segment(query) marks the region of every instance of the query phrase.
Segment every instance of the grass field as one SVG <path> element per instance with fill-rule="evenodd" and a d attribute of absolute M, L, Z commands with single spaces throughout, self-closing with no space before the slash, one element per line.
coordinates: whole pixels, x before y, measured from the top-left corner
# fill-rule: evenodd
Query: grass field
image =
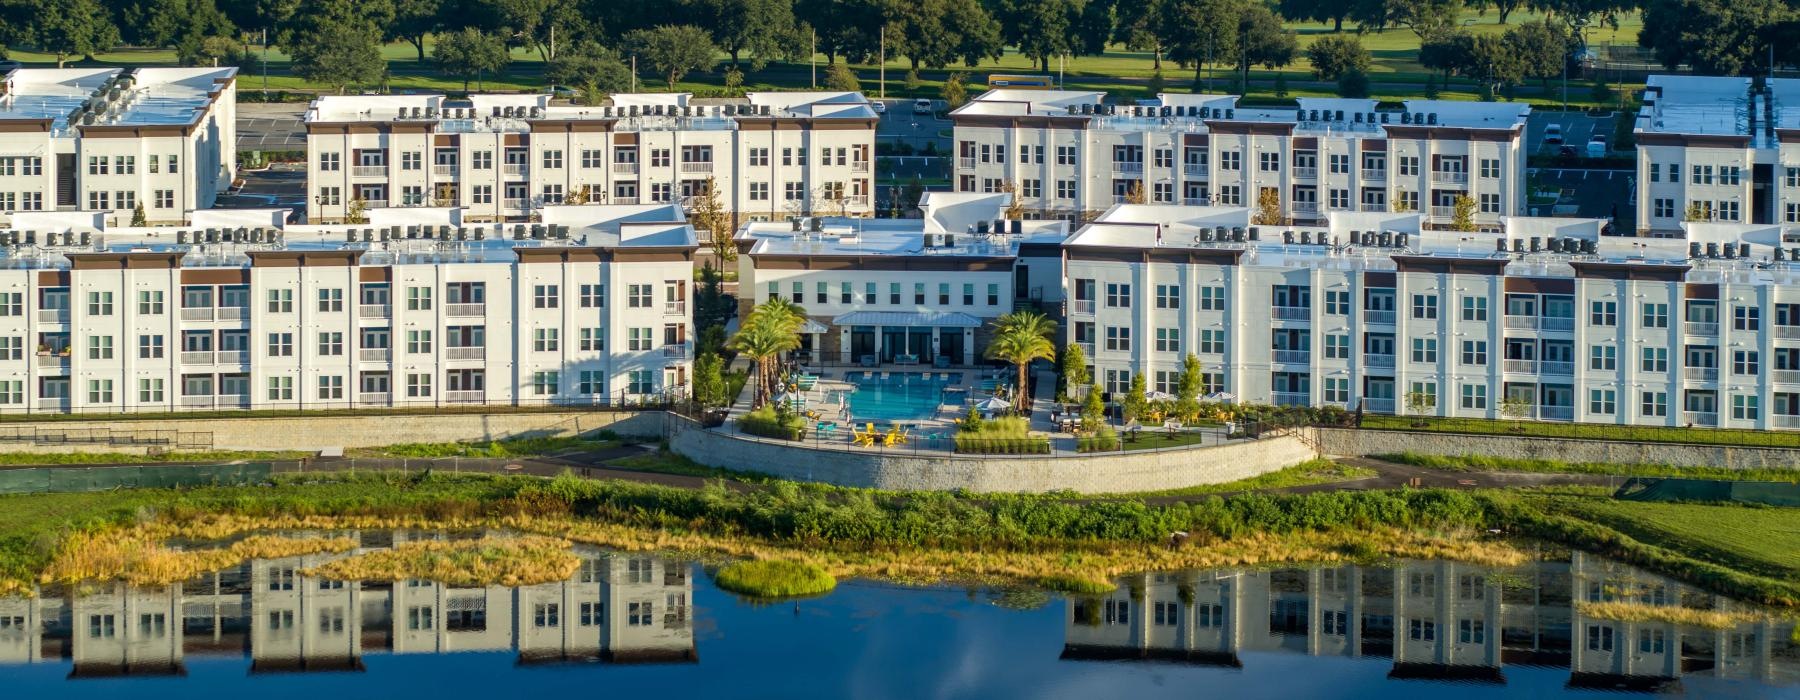
<path fill-rule="evenodd" d="M 1395 99 L 1421 96 L 1427 72 L 1418 62 L 1418 38 L 1408 29 L 1392 29 L 1360 35 L 1372 55 L 1371 78 L 1375 97 Z M 1074 57 L 1060 67 L 1065 87 L 1139 94 L 1155 71 L 1152 55 L 1115 46 L 1102 55 Z M 428 56 L 422 63 L 410 43 L 384 45 L 390 76 L 385 88 L 395 91 L 463 91 L 463 81 L 440 75 Z M 1267 94 L 1277 74 L 1285 75 L 1291 96 L 1330 95 L 1332 86 L 1315 83 L 1303 51 L 1314 41 L 1333 32 L 1328 24 L 1301 22 L 1288 25 L 1297 31 L 1301 54 L 1294 63 L 1278 71 L 1252 69 L 1251 92 Z M 262 90 L 322 90 L 292 74 L 288 56 L 277 48 L 268 50 L 266 72 L 260 49 L 252 48 L 253 59 L 243 67 L 238 86 L 241 93 Z M 514 49 L 510 68 L 502 75 L 485 79 L 480 87 L 488 91 L 534 91 L 543 89 L 543 64 L 534 50 Z M 806 63 L 778 62 L 745 76 L 744 90 L 803 89 L 814 84 L 814 68 Z M 936 96 L 949 70 L 922 70 L 918 89 L 908 91 L 903 83 L 909 64 L 896 56 L 887 62 L 887 97 Z M 958 66 L 953 70 L 968 72 L 977 91 L 988 73 L 1031 74 L 1039 72 L 1030 59 L 1010 49 L 1001 57 L 970 68 Z M 96 55 L 94 65 L 175 65 L 174 51 L 166 49 L 123 49 Z M 1635 46 L 1642 19 L 1632 13 L 1621 18 L 1620 28 L 1601 27 L 1588 31 L 1590 46 Z M 1513 26 L 1542 18 L 1524 10 L 1512 14 L 1507 25 L 1498 24 L 1496 15 L 1470 11 L 1460 18 L 1468 32 L 1498 34 Z M 689 75 L 676 89 L 706 94 L 723 90 L 723 54 L 717 70 Z M 1169 91 L 1188 91 L 1195 71 L 1164 60 L 1162 70 Z M 1555 85 L 1532 84 L 1520 87 L 1519 98 L 1546 102 L 1561 101 L 1560 81 Z M 878 93 L 878 66 L 858 63 L 854 67 L 866 93 Z M 55 65 L 52 55 L 16 48 L 10 58 L 32 65 Z M 1455 80 L 1440 95 L 1446 99 L 1475 99 L 1473 87 Z M 1588 81 L 1570 82 L 1570 104 L 1589 104 Z M 1230 67 L 1212 66 L 1212 92 L 1227 90 Z M 647 69 L 640 76 L 640 90 L 660 91 L 664 84 Z M 817 77 L 822 81 L 824 57 L 820 56 Z M 1059 72 L 1054 61 L 1050 72 Z"/>
<path fill-rule="evenodd" d="M 1651 464 L 1605 463 L 1575 463 L 1549 460 L 1492 457 L 1480 455 L 1461 455 L 1449 457 L 1411 453 L 1377 455 L 1381 460 L 1450 471 L 1586 474 L 1622 476 L 1650 476 L 1753 481 L 1800 482 L 1800 469 L 1782 468 L 1687 467 Z"/>
<path fill-rule="evenodd" d="M 1578 498 L 1565 496 L 1545 496 L 1556 511 L 1616 529 L 1636 539 L 1728 567 L 1778 579 L 1800 580 L 1800 510 L 1749 506 L 1630 502 L 1599 498 Z"/>
<path fill-rule="evenodd" d="M 1184 497 L 1243 492 L 1272 490 L 1356 480 L 1377 476 L 1374 470 L 1358 467 L 1338 464 L 1326 459 L 1317 459 L 1274 472 L 1236 481 L 1160 491 L 1106 496 L 1117 498 Z"/>
<path fill-rule="evenodd" d="M 1677 443 L 1740 446 L 1800 447 L 1800 433 L 1783 431 L 1615 425 L 1584 423 L 1496 420 L 1469 418 L 1430 418 L 1422 420 L 1407 416 L 1368 415 L 1362 419 L 1361 427 L 1365 429 L 1437 432 L 1526 437 L 1546 437 L 1596 440 Z"/>

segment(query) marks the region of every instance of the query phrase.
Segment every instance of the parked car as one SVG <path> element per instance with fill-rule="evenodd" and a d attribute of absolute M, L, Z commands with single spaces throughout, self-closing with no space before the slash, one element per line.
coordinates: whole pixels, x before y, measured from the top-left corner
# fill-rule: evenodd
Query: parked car
<path fill-rule="evenodd" d="M 932 100 L 925 98 L 920 98 L 914 101 L 913 112 L 916 114 L 932 114 L 934 111 Z"/>
<path fill-rule="evenodd" d="M 1586 148 L 1586 153 L 1589 158 L 1601 158 L 1607 155 L 1609 148 L 1607 137 L 1603 135 L 1594 135 L 1588 142 Z"/>
<path fill-rule="evenodd" d="M 1564 142 L 1564 138 L 1561 124 L 1552 123 L 1545 127 L 1542 143 L 1545 145 L 1560 145 Z"/>
<path fill-rule="evenodd" d="M 886 106 L 884 102 L 878 100 L 871 102 L 871 106 L 874 112 L 878 114 L 885 114 Z"/>

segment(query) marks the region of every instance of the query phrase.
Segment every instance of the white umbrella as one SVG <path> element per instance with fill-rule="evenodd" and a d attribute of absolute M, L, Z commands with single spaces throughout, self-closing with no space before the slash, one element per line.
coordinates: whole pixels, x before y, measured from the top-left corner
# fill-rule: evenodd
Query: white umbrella
<path fill-rule="evenodd" d="M 1204 400 L 1217 402 L 1234 401 L 1238 398 L 1235 395 L 1228 392 L 1214 392 L 1203 397 Z"/>
<path fill-rule="evenodd" d="M 777 395 L 774 400 L 777 405 L 790 405 L 798 403 L 797 398 L 793 393 L 784 392 Z"/>
<path fill-rule="evenodd" d="M 1151 390 L 1147 390 L 1145 393 L 1146 400 L 1153 401 L 1164 401 L 1175 400 L 1175 396 L 1166 392 Z"/>
<path fill-rule="evenodd" d="M 997 411 L 1011 407 L 1011 403 L 1003 399 L 996 397 L 989 397 L 975 404 L 978 410 L 985 412 Z"/>

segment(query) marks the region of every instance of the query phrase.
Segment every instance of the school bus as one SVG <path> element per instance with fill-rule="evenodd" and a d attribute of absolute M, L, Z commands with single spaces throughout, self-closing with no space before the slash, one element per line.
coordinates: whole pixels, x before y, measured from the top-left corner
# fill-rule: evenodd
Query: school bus
<path fill-rule="evenodd" d="M 989 88 L 1026 89 L 1047 90 L 1054 87 L 1054 80 L 1048 76 L 991 74 L 986 81 Z"/>

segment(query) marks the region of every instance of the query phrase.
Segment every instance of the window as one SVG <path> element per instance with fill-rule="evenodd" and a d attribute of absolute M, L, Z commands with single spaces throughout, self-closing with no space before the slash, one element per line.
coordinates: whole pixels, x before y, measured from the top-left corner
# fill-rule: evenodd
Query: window
<path fill-rule="evenodd" d="M 564 164 L 564 152 L 561 150 L 543 150 L 541 156 L 543 167 L 547 169 L 561 169 Z"/>
<path fill-rule="evenodd" d="M 1668 369 L 1668 350 L 1664 348 L 1646 347 L 1641 350 L 1640 371 L 1648 373 L 1666 373 Z"/>
<path fill-rule="evenodd" d="M 1131 350 L 1131 328 L 1127 327 L 1107 326 L 1105 330 L 1105 350 L 1127 352 Z"/>
<path fill-rule="evenodd" d="M 160 315 L 164 313 L 164 291 L 157 290 L 155 291 L 139 291 L 137 312 L 141 315 Z"/>
<path fill-rule="evenodd" d="M 432 396 L 432 374 L 408 373 L 406 377 L 406 393 L 409 398 L 426 398 Z"/>
<path fill-rule="evenodd" d="M 431 330 L 407 330 L 406 352 L 410 354 L 428 354 L 432 352 L 433 343 Z"/>
<path fill-rule="evenodd" d="M 113 402 L 114 381 L 110 379 L 100 379 L 96 380 L 89 380 L 87 401 L 91 404 L 103 404 Z"/>
<path fill-rule="evenodd" d="M 557 394 L 559 389 L 559 372 L 553 371 L 539 371 L 533 373 L 532 382 L 532 390 L 534 395 L 545 396 Z"/>
<path fill-rule="evenodd" d="M 1590 305 L 1590 325 L 1611 327 L 1617 325 L 1617 301 L 1592 301 Z"/>
<path fill-rule="evenodd" d="M 1488 403 L 1487 385 L 1479 384 L 1461 384 L 1460 389 L 1461 408 L 1476 410 L 1486 410 Z"/>
<path fill-rule="evenodd" d="M 986 304 L 989 306 L 998 306 L 1000 297 L 1000 290 L 999 285 L 990 283 L 986 287 Z"/>
<path fill-rule="evenodd" d="M 1675 218 L 1675 200 L 1672 198 L 1653 198 L 1652 216 L 1655 218 Z"/>
<path fill-rule="evenodd" d="M 1597 625 L 1588 625 L 1586 629 L 1587 650 L 1611 652 L 1614 648 L 1614 630 L 1611 626 Z"/>
<path fill-rule="evenodd" d="M 633 370 L 627 374 L 628 382 L 627 393 L 635 395 L 654 393 L 655 389 L 654 378 L 655 372 L 651 370 Z"/>
<path fill-rule="evenodd" d="M 1416 319 L 1436 319 L 1438 315 L 1438 297 L 1434 294 L 1413 294 L 1412 299 L 1412 316 Z"/>
<path fill-rule="evenodd" d="M 328 172 L 341 170 L 342 159 L 340 153 L 334 152 L 324 152 L 319 154 L 319 170 Z M 90 160 L 90 174 L 92 174 L 92 164 Z"/>
<path fill-rule="evenodd" d="M 1611 389 L 1591 389 L 1590 393 L 1588 410 L 1590 414 L 1599 415 L 1613 415 L 1616 411 L 1616 391 Z"/>
<path fill-rule="evenodd" d="M 1397 173 L 1401 176 L 1417 176 L 1419 173 L 1419 158 L 1416 156 L 1399 156 L 1397 159 Z"/>
<path fill-rule="evenodd" d="M 1664 629 L 1640 629 L 1638 649 L 1640 653 L 1649 654 L 1664 654 L 1666 649 Z M 1797 169 L 1789 168 L 1790 172 Z"/>
<path fill-rule="evenodd" d="M 23 315 L 23 294 L 20 292 L 0 292 L 0 317 L 17 317 Z"/>
<path fill-rule="evenodd" d="M 1350 355 L 1350 334 L 1326 334 L 1324 338 L 1324 355 L 1326 359 L 1348 359 Z"/>
<path fill-rule="evenodd" d="M 1420 641 L 1435 641 L 1435 621 L 1414 619 L 1409 621 L 1409 630 L 1408 635 L 1411 640 Z"/>
<path fill-rule="evenodd" d="M 1488 318 L 1488 311 L 1489 299 L 1485 297 L 1463 296 L 1461 302 L 1461 321 L 1486 322 Z"/>
<path fill-rule="evenodd" d="M 1158 327 L 1155 331 L 1155 351 L 1160 352 L 1178 353 L 1181 351 L 1180 344 L 1180 328 L 1162 328 Z"/>
<path fill-rule="evenodd" d="M 604 334 L 602 328 L 581 328 L 578 332 L 578 351 L 604 351 Z"/>
<path fill-rule="evenodd" d="M 98 316 L 110 316 L 113 312 L 113 293 L 109 291 L 103 292 L 88 292 L 88 314 Z"/>
<path fill-rule="evenodd" d="M 1669 321 L 1669 305 L 1665 303 L 1644 303 L 1641 308 L 1641 323 L 1644 328 L 1667 328 Z"/>
<path fill-rule="evenodd" d="M 318 398 L 324 400 L 343 399 L 343 379 L 342 375 L 324 375 L 319 377 L 319 385 Z"/>
<path fill-rule="evenodd" d="M 1733 374 L 1753 376 L 1760 374 L 1760 352 L 1751 350 L 1734 350 L 1733 355 Z"/>
<path fill-rule="evenodd" d="M 1646 417 L 1666 417 L 1668 408 L 1667 392 L 1656 392 L 1646 391 L 1641 393 L 1641 402 L 1640 413 Z"/>
<path fill-rule="evenodd" d="M 627 299 L 629 308 L 650 308 L 652 304 L 653 286 L 649 284 L 632 284 L 627 286 Z"/>
<path fill-rule="evenodd" d="M 1760 309 L 1753 306 L 1733 305 L 1733 330 L 1750 331 L 1760 331 Z"/>
<path fill-rule="evenodd" d="M 1180 309 L 1180 287 L 1176 285 L 1166 285 L 1158 284 L 1156 288 L 1156 309 Z"/>
<path fill-rule="evenodd" d="M 650 332 L 651 328 L 636 327 L 628 328 L 628 350 L 633 351 L 647 351 L 653 349 L 653 339 Z"/>
<path fill-rule="evenodd" d="M 1610 344 L 1597 344 L 1590 346 L 1590 369 L 1598 371 L 1614 371 L 1617 367 L 1617 347 Z"/>
<path fill-rule="evenodd" d="M 1463 619 L 1459 621 L 1458 639 L 1459 643 L 1468 644 L 1485 644 L 1485 622 L 1480 620 Z"/>
<path fill-rule="evenodd" d="M 1488 356 L 1488 342 L 1483 340 L 1464 340 L 1461 344 L 1460 360 L 1462 365 L 1475 366 L 1486 366 Z"/>
<path fill-rule="evenodd" d="M 165 393 L 164 388 L 164 380 L 160 378 L 141 378 L 138 383 L 138 399 L 140 403 L 154 403 L 163 401 Z"/>
<path fill-rule="evenodd" d="M 138 336 L 138 358 L 143 359 L 157 359 L 164 357 L 164 336 L 159 334 L 147 334 Z"/>
<path fill-rule="evenodd" d="M 1199 352 L 1205 354 L 1223 354 L 1226 350 L 1226 329 L 1202 329 L 1200 333 Z"/>
<path fill-rule="evenodd" d="M 269 289 L 268 294 L 268 303 L 267 310 L 271 313 L 289 313 L 293 311 L 293 289 Z"/>
<path fill-rule="evenodd" d="M 270 376 L 268 380 L 268 401 L 287 401 L 293 399 L 293 376 Z"/>
<path fill-rule="evenodd" d="M 1483 193 L 1479 195 L 1478 204 L 1478 210 L 1482 213 L 1499 213 L 1501 209 L 1501 199 L 1499 194 L 1493 193 Z"/>
<path fill-rule="evenodd" d="M 1349 381 L 1348 377 L 1327 377 L 1324 381 L 1324 389 L 1323 400 L 1327 402 L 1342 403 L 1348 402 L 1350 397 Z"/>
<path fill-rule="evenodd" d="M 1280 172 L 1281 156 L 1280 152 L 1261 152 L 1258 159 L 1259 171 L 1264 172 Z"/>
<path fill-rule="evenodd" d="M 114 351 L 113 336 L 88 336 L 88 360 L 100 360 L 113 359 Z"/>
<path fill-rule="evenodd" d="M 1500 165 L 1501 161 L 1498 159 L 1488 159 L 1484 158 L 1479 160 L 1479 173 L 1481 178 L 1494 179 L 1500 177 Z"/>
<path fill-rule="evenodd" d="M 1437 340 L 1433 338 L 1413 338 L 1411 344 L 1411 358 L 1413 362 L 1424 363 L 1435 363 L 1437 359 Z"/>
<path fill-rule="evenodd" d="M 343 332 L 320 332 L 318 351 L 321 356 L 342 356 L 344 349 Z"/>
<path fill-rule="evenodd" d="M 1131 285 L 1123 283 L 1106 283 L 1105 288 L 1105 305 L 1110 308 L 1129 308 L 1131 304 Z"/>
<path fill-rule="evenodd" d="M 318 290 L 318 311 L 323 312 L 343 312 L 343 291 L 340 287 Z"/>
<path fill-rule="evenodd" d="M 269 333 L 268 354 L 272 357 L 289 357 L 293 355 L 293 333 Z"/>
<path fill-rule="evenodd" d="M 1200 310 L 1225 310 L 1226 300 L 1226 289 L 1221 286 L 1200 287 Z"/>
<path fill-rule="evenodd" d="M 1325 294 L 1325 314 L 1330 315 L 1345 315 L 1349 314 L 1351 295 L 1348 290 L 1327 290 Z"/>

